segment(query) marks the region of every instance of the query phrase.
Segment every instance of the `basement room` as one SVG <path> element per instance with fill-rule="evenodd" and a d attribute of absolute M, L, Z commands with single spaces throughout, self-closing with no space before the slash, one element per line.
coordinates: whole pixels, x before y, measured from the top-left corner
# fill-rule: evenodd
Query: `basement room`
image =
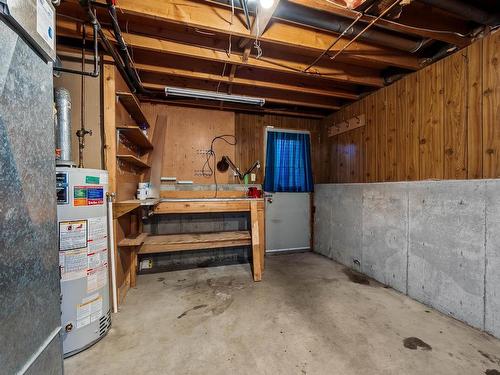
<path fill-rule="evenodd" d="M 13 375 L 221 375 L 500 375 L 500 1 L 491 0 L 0 0 L 0 374 Z"/>

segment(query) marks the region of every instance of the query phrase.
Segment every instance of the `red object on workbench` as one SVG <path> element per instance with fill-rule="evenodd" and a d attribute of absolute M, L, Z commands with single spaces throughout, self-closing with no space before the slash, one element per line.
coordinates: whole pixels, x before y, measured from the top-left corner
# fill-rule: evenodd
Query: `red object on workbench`
<path fill-rule="evenodd" d="M 249 187 L 248 192 L 248 197 L 253 198 L 261 198 L 262 196 L 262 190 L 260 190 L 255 187 Z"/>

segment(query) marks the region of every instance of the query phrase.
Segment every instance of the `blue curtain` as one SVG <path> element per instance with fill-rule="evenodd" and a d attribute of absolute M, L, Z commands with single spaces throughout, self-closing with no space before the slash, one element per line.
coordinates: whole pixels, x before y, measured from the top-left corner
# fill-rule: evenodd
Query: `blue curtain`
<path fill-rule="evenodd" d="M 311 164 L 310 145 L 310 135 L 305 133 L 300 133 L 269 131 L 267 135 L 266 163 L 265 170 L 264 191 L 271 192 L 313 192 L 313 181 Z"/>

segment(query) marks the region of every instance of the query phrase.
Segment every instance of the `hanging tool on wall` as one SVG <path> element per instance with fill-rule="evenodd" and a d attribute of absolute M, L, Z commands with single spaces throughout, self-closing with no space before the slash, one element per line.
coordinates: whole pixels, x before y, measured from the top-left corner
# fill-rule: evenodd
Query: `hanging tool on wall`
<path fill-rule="evenodd" d="M 217 164 L 217 170 L 222 173 L 226 172 L 229 168 L 236 174 L 240 181 L 242 181 L 256 169 L 260 169 L 261 165 L 260 166 L 260 161 L 257 160 L 246 172 L 242 173 L 241 173 L 239 168 L 235 165 L 229 157 L 224 155 L 221 159 Z"/>

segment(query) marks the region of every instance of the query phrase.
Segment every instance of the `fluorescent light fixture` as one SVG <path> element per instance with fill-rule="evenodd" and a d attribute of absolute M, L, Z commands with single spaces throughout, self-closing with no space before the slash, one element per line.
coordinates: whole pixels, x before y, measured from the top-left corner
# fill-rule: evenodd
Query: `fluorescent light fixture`
<path fill-rule="evenodd" d="M 265 99 L 261 98 L 233 95 L 219 93 L 212 91 L 198 90 L 182 88 L 172 87 L 165 87 L 165 94 L 167 97 L 171 96 L 210 100 L 215 100 L 245 104 L 263 106 L 265 103 Z"/>

